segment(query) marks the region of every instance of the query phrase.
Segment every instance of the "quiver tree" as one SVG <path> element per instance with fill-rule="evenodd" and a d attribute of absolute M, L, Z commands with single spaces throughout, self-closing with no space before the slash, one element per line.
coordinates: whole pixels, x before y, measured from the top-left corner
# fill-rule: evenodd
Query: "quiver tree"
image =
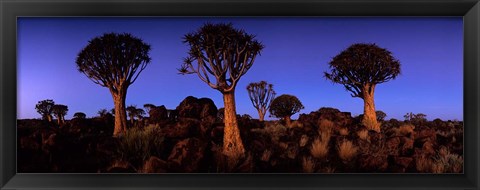
<path fill-rule="evenodd" d="M 261 81 L 257 83 L 251 83 L 247 86 L 247 90 L 249 95 L 249 97 L 253 105 L 257 110 L 259 115 L 259 121 L 263 121 L 266 113 L 270 106 L 271 101 L 275 98 L 276 93 L 273 89 L 273 85 L 269 84 L 265 81 Z"/>
<path fill-rule="evenodd" d="M 304 109 L 304 107 L 300 100 L 296 97 L 292 95 L 284 94 L 282 95 L 277 97 L 271 102 L 270 109 L 270 114 L 278 118 L 281 118 L 285 120 L 286 126 L 290 126 L 291 124 L 291 116 L 298 112 L 302 109 Z"/>
<path fill-rule="evenodd" d="M 76 62 L 78 70 L 86 75 L 90 80 L 99 85 L 108 88 L 112 96 L 115 107 L 115 124 L 113 136 L 117 136 L 126 130 L 127 122 L 126 118 L 125 103 L 128 87 L 135 82 L 139 75 L 146 67 L 150 63 L 151 59 L 149 56 L 150 46 L 141 40 L 129 34 L 108 33 L 90 40 L 88 44 L 78 55 Z"/>
<path fill-rule="evenodd" d="M 181 74 L 195 74 L 212 88 L 217 90 L 223 94 L 224 106 L 224 122 L 225 126 L 224 130 L 223 153 L 232 160 L 242 157 L 245 152 L 238 127 L 236 115 L 235 98 L 235 87 L 240 79 L 252 66 L 257 55 L 259 55 L 264 46 L 256 40 L 254 35 L 248 34 L 243 30 L 233 28 L 232 24 L 225 24 L 205 24 L 196 31 L 185 35 L 182 41 L 190 46 L 188 54 L 179 70 Z"/>
<path fill-rule="evenodd" d="M 80 119 L 85 119 L 86 118 L 86 114 L 82 112 L 76 112 L 75 114 L 74 112 L 73 118 Z"/>
<path fill-rule="evenodd" d="M 67 114 L 68 110 L 68 106 L 59 104 L 55 104 L 52 109 L 52 113 L 54 114 L 57 119 L 57 121 L 59 125 L 63 124 L 65 120 L 64 117 Z"/>
<path fill-rule="evenodd" d="M 43 100 L 38 102 L 35 107 L 36 111 L 43 117 L 41 118 L 50 122 L 52 121 L 52 115 L 53 107 L 55 104 L 56 103 L 52 100 L 48 99 L 47 100 Z"/>
<path fill-rule="evenodd" d="M 392 56 L 391 52 L 374 44 L 354 44 L 335 56 L 329 64 L 331 70 L 330 73 L 325 72 L 325 77 L 335 83 L 342 84 L 347 90 L 351 92 L 351 96 L 360 98 L 364 100 L 364 114 L 362 122 L 368 129 L 380 132 L 380 125 L 377 121 L 375 110 L 374 97 L 374 93 L 376 85 L 396 78 L 400 73 L 400 64 L 398 60 Z"/>

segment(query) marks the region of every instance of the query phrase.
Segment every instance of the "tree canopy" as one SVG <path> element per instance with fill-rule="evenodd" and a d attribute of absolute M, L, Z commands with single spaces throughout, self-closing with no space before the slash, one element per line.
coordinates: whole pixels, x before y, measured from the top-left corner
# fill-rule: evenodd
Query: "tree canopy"
<path fill-rule="evenodd" d="M 274 90 L 273 89 L 273 85 L 269 84 L 265 81 L 259 81 L 261 82 L 254 83 L 250 83 L 247 87 L 248 94 L 251 101 L 253 105 L 257 110 L 259 114 L 259 117 L 260 121 L 264 121 L 264 116 L 269 108 L 272 100 L 274 99 L 276 94 Z"/>
<path fill-rule="evenodd" d="M 42 118 L 46 120 L 51 121 L 52 117 L 53 107 L 55 104 L 55 103 L 53 100 L 49 99 L 45 100 L 43 100 L 38 102 L 35 107 L 35 108 L 40 115 L 42 115 Z"/>
<path fill-rule="evenodd" d="M 228 92 L 233 91 L 240 78 L 251 68 L 257 55 L 258 55 L 265 46 L 256 40 L 254 35 L 248 34 L 243 30 L 239 29 L 235 29 L 231 23 L 227 24 L 222 23 L 218 24 L 213 24 L 207 23 L 196 31 L 185 35 L 184 42 L 190 46 L 188 54 L 179 70 L 180 74 L 191 74 L 196 73 L 202 81 L 206 83 L 212 88 L 216 89 L 222 92 Z M 197 63 L 195 67 L 194 61 Z"/>
<path fill-rule="evenodd" d="M 393 57 L 391 52 L 374 44 L 364 44 L 360 43 L 358 44 L 354 44 L 349 47 L 333 58 L 329 65 L 331 72 L 324 72 L 326 78 L 336 83 L 344 85 L 346 89 L 351 92 L 352 97 L 358 97 L 363 98 L 363 94 L 365 90 L 370 91 L 374 89 L 372 88 L 365 89 L 366 86 L 370 86 L 373 84 L 383 83 L 396 78 L 400 73 L 400 63 L 397 59 Z"/>
<path fill-rule="evenodd" d="M 295 96 L 286 94 L 284 94 L 275 98 L 272 102 L 270 106 L 270 114 L 278 118 L 286 117 L 288 116 L 289 117 L 300 111 L 302 109 L 304 109 L 304 107 L 300 100 Z"/>

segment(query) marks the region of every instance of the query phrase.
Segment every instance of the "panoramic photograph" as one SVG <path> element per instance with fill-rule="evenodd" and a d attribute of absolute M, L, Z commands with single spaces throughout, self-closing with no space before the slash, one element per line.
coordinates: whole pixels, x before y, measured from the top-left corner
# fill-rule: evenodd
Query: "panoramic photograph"
<path fill-rule="evenodd" d="M 17 173 L 341 173 L 447 173 L 460 174 L 464 173 L 463 74 L 463 17 L 18 17 L 17 23 Z"/>

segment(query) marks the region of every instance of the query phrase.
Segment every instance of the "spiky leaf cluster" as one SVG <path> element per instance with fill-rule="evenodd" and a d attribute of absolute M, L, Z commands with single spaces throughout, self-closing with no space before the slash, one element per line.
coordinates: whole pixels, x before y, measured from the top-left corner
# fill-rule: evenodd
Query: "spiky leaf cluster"
<path fill-rule="evenodd" d="M 304 109 L 304 107 L 300 100 L 295 96 L 286 94 L 284 94 L 275 98 L 272 102 L 270 106 L 270 114 L 278 118 L 282 118 L 287 116 L 291 116 L 298 112 L 302 109 Z"/>
<path fill-rule="evenodd" d="M 269 109 L 271 102 L 275 97 L 276 93 L 273 89 L 273 85 L 269 84 L 265 81 L 261 81 L 257 83 L 251 83 L 247 86 L 247 90 L 249 95 L 249 97 L 253 105 L 257 110 L 262 110 L 264 114 L 266 112 L 265 111 Z"/>
<path fill-rule="evenodd" d="M 49 99 L 45 100 L 43 100 L 38 102 L 35 107 L 35 108 L 40 115 L 42 115 L 43 119 L 45 119 L 48 117 L 46 116 L 51 116 L 55 102 L 53 100 Z"/>
<path fill-rule="evenodd" d="M 392 79 L 395 79 L 400 73 L 400 63 L 397 59 L 393 57 L 391 52 L 374 44 L 365 44 L 360 43 L 352 45 L 333 58 L 329 65 L 331 72 L 329 73 L 325 72 L 325 77 L 335 83 L 338 83 L 344 85 L 346 89 L 352 93 L 352 97 L 358 97 L 363 98 L 364 87 L 386 82 Z"/>
<path fill-rule="evenodd" d="M 113 92 L 117 92 L 118 89 L 127 87 L 135 81 L 151 60 L 149 56 L 150 46 L 139 39 L 127 33 L 122 34 L 112 33 L 108 33 L 90 40 L 87 46 L 81 50 L 76 60 L 78 70 L 86 75 L 91 80 L 95 83 L 108 88 Z"/>
<path fill-rule="evenodd" d="M 190 48 L 188 54 L 179 70 L 180 74 L 191 74 L 196 73 L 200 79 L 209 85 L 209 86 L 222 92 L 229 92 L 234 89 L 238 81 L 252 66 L 256 57 L 264 47 L 260 42 L 256 40 L 254 35 L 248 34 L 243 30 L 239 29 L 235 29 L 231 23 L 227 24 L 222 23 L 218 24 L 207 23 L 196 31 L 185 35 L 183 39 L 185 44 L 188 44 Z"/>

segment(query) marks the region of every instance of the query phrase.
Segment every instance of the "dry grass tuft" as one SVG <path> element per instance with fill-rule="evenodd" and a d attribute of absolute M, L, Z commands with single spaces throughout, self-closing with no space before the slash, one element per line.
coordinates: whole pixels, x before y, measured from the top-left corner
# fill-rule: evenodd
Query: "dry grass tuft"
<path fill-rule="evenodd" d="M 350 141 L 346 140 L 339 144 L 337 148 L 339 157 L 344 161 L 351 161 L 357 154 L 358 148 Z"/>
<path fill-rule="evenodd" d="M 358 131 L 357 134 L 358 137 L 363 140 L 367 140 L 368 138 L 368 130 L 363 129 L 363 130 Z"/>
<path fill-rule="evenodd" d="M 339 134 L 343 136 L 347 136 L 349 134 L 349 130 L 346 128 L 340 128 L 338 131 Z"/>
<path fill-rule="evenodd" d="M 313 142 L 311 146 L 310 151 L 311 154 L 314 158 L 321 159 L 325 158 L 328 153 L 329 145 L 328 147 L 330 138 L 328 136 L 328 138 L 324 140 L 319 138 L 316 138 Z"/>
<path fill-rule="evenodd" d="M 431 159 L 428 158 L 424 155 L 421 156 L 415 159 L 416 167 L 417 171 L 420 172 L 426 173 L 431 172 L 433 163 Z"/>
<path fill-rule="evenodd" d="M 303 157 L 302 162 L 303 172 L 308 173 L 313 173 L 315 170 L 316 164 L 314 159 L 310 157 Z"/>
<path fill-rule="evenodd" d="M 264 150 L 264 151 L 261 157 L 261 161 L 267 162 L 269 161 L 272 154 L 272 151 L 270 150 Z"/>
<path fill-rule="evenodd" d="M 331 134 L 333 130 L 335 125 L 334 122 L 330 121 L 331 120 L 323 119 L 325 120 L 320 120 L 319 125 L 319 133 L 327 133 Z"/>
<path fill-rule="evenodd" d="M 299 143 L 300 147 L 304 147 L 308 142 L 309 141 L 309 137 L 306 135 L 302 135 Z"/>

